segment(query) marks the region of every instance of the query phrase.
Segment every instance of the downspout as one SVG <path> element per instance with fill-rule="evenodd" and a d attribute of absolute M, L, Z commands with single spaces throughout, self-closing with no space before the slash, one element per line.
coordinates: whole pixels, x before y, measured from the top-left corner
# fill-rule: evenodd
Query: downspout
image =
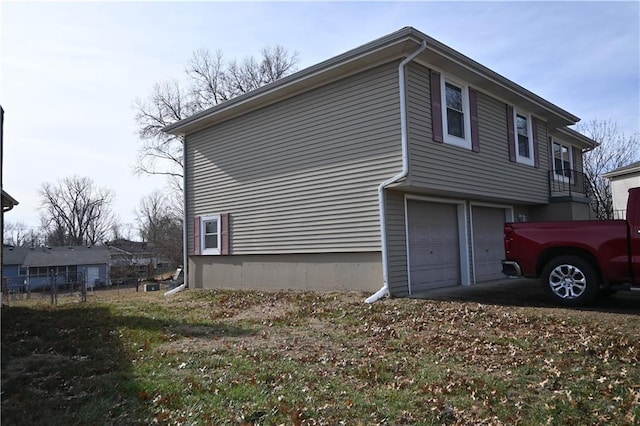
<path fill-rule="evenodd" d="M 383 287 L 364 301 L 371 304 L 389 295 L 389 278 L 387 237 L 385 191 L 386 187 L 406 177 L 409 171 L 408 146 L 408 122 L 406 104 L 406 93 L 405 66 L 427 48 L 426 40 L 423 40 L 420 47 L 412 54 L 406 58 L 400 63 L 398 68 L 399 80 L 401 128 L 402 160 L 402 171 L 398 174 L 382 182 L 378 187 L 378 191 L 380 222 L 383 281 Z"/>
<path fill-rule="evenodd" d="M 188 288 L 188 259 L 187 228 L 187 185 L 186 146 L 186 134 L 183 140 L 183 280 L 183 284 L 164 293 L 164 296 L 172 295 L 187 288 Z"/>

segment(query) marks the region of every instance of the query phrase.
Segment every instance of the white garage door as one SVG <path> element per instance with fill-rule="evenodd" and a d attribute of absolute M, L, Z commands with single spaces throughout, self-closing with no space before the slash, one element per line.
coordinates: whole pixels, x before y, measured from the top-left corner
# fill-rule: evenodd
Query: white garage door
<path fill-rule="evenodd" d="M 413 293 L 435 288 L 458 285 L 460 281 L 460 258 L 457 205 L 451 204 L 439 203 L 408 200 L 407 205 L 409 244 L 409 254 L 411 289 Z"/>
<path fill-rule="evenodd" d="M 502 272 L 501 261 L 504 257 L 504 250 L 503 233 L 505 218 L 505 209 L 473 206 L 472 211 L 473 243 L 473 249 L 475 281 L 480 282 L 504 278 Z"/>

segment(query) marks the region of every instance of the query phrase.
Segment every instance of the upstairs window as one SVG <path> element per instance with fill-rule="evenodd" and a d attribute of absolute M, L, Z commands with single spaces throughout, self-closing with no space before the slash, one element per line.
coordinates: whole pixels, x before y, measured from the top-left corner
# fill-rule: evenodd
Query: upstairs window
<path fill-rule="evenodd" d="M 470 126 L 470 118 L 468 88 L 466 85 L 458 83 L 443 77 L 441 87 L 442 97 L 444 100 L 442 107 L 443 128 L 445 129 L 444 142 L 447 143 L 471 149 Z"/>
<path fill-rule="evenodd" d="M 465 118 L 464 111 L 462 89 L 448 82 L 445 83 L 446 104 L 447 131 L 449 135 L 463 139 L 465 138 L 464 125 Z"/>
<path fill-rule="evenodd" d="M 557 179 L 568 181 L 570 180 L 573 167 L 572 152 L 572 146 L 553 140 L 552 146 L 553 158 L 553 166 L 555 175 Z"/>
<path fill-rule="evenodd" d="M 440 143 L 445 143 L 462 147 L 476 152 L 480 152 L 480 140 L 478 126 L 478 92 L 467 85 L 442 76 L 440 72 L 432 69 L 430 73 L 431 121 L 433 141 Z"/>
<path fill-rule="evenodd" d="M 507 133 L 509 160 L 515 162 L 532 166 L 539 168 L 540 156 L 538 150 L 538 127 L 539 121 L 531 115 L 517 110 L 513 106 L 506 104 Z"/>
<path fill-rule="evenodd" d="M 527 117 L 517 114 L 516 117 L 517 130 L 518 150 L 518 155 L 525 158 L 531 158 L 531 151 L 529 135 L 528 122 Z"/>
<path fill-rule="evenodd" d="M 516 110 L 514 110 L 516 153 L 517 162 L 534 166 L 534 148 L 532 122 L 530 115 L 522 113 Z"/>

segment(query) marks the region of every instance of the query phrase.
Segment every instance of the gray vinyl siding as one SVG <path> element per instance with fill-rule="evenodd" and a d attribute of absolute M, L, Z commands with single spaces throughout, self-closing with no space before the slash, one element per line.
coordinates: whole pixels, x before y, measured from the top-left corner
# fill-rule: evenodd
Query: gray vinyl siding
<path fill-rule="evenodd" d="M 573 146 L 571 150 L 575 150 L 575 155 L 572 151 L 573 158 L 574 160 L 573 169 L 580 172 L 584 172 L 583 159 L 580 148 Z M 551 147 L 548 148 L 551 150 Z M 550 157 L 551 153 L 549 153 Z"/>
<path fill-rule="evenodd" d="M 198 215 L 229 213 L 230 254 L 236 254 L 380 251 L 380 241 L 377 185 L 402 169 L 397 64 L 387 64 L 344 79 L 187 136 L 186 141 L 187 212 L 189 252 L 193 251 L 193 218 Z"/>
<path fill-rule="evenodd" d="M 407 252 L 405 216 L 404 193 L 393 191 L 386 191 L 387 235 L 389 273 L 389 285 L 390 293 L 395 296 L 406 296 L 408 292 Z"/>
<path fill-rule="evenodd" d="M 540 164 L 538 168 L 509 161 L 509 155 L 507 137 L 506 104 L 479 91 L 477 97 L 480 152 L 476 152 L 444 143 L 435 143 L 432 137 L 429 69 L 417 64 L 411 64 L 408 86 L 410 159 L 410 182 L 412 186 L 450 195 L 527 203 L 547 203 L 549 195 L 547 175 L 549 154 L 548 149 L 546 123 L 538 118 L 538 140 Z"/>

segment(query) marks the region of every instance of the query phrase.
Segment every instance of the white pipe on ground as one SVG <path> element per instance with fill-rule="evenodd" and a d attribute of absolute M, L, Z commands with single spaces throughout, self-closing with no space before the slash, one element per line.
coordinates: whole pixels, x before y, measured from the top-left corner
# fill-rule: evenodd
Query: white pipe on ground
<path fill-rule="evenodd" d="M 403 167 L 400 173 L 381 183 L 378 187 L 378 191 L 380 222 L 382 259 L 383 277 L 383 287 L 364 301 L 367 303 L 373 303 L 389 295 L 389 279 L 387 245 L 386 212 L 384 191 L 387 186 L 407 176 L 409 170 L 408 151 L 408 130 L 406 104 L 406 89 L 405 66 L 427 48 L 426 40 L 423 40 L 420 47 L 416 51 L 401 62 L 398 69 L 399 77 L 400 103 L 401 127 L 402 161 Z"/>
<path fill-rule="evenodd" d="M 186 284 L 183 284 L 179 286 L 164 293 L 164 296 L 169 296 L 181 291 L 185 289 L 186 288 Z"/>

